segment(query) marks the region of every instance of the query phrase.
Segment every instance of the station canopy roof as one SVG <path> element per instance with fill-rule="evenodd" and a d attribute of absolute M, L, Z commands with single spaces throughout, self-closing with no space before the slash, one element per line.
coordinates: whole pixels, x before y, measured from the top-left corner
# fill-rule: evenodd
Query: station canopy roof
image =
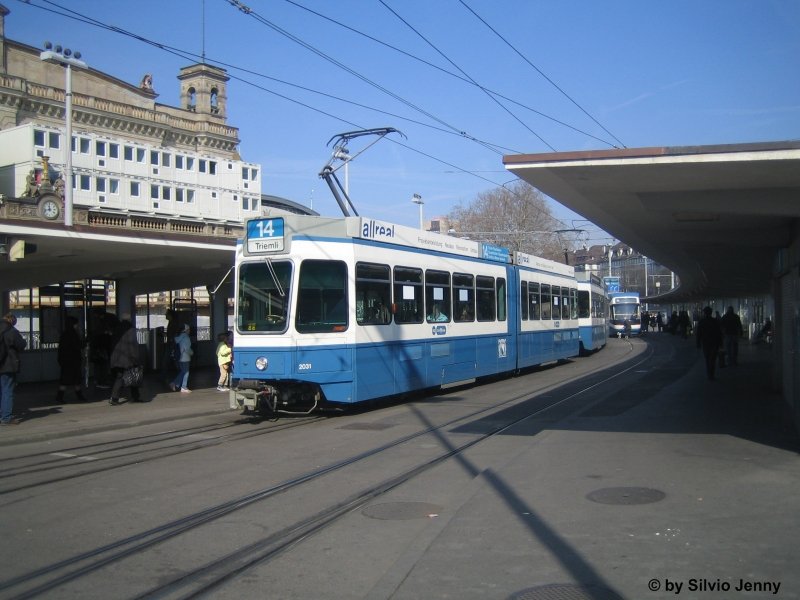
<path fill-rule="evenodd" d="M 236 240 L 198 236 L 168 236 L 158 232 L 114 231 L 78 225 L 68 229 L 59 223 L 8 222 L 0 222 L 0 236 L 4 256 L 0 257 L 0 290 L 15 290 L 86 279 L 133 279 L 135 294 L 202 286 L 217 287 L 234 263 Z M 9 254 L 20 240 L 28 244 L 28 250 L 16 261 Z M 226 288 L 224 292 L 230 294 L 232 289 Z M 224 285 L 230 285 L 228 276 Z"/>
<path fill-rule="evenodd" d="M 800 141 L 684 147 L 658 147 L 515 155 L 505 156 L 503 160 L 507 169 L 545 194 L 584 217 L 629 246 L 675 272 L 680 280 L 680 287 L 660 298 L 666 301 L 702 301 L 713 298 L 734 298 L 768 293 L 778 265 L 779 250 L 787 248 L 798 235 L 800 212 Z"/>

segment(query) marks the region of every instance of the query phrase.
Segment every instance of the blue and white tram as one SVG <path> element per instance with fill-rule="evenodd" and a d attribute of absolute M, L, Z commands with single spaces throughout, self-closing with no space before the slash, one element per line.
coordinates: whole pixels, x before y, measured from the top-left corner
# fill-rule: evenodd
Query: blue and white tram
<path fill-rule="evenodd" d="M 578 308 L 578 293 L 573 267 L 535 256 L 518 252 L 514 254 L 519 292 L 518 369 L 572 357 L 579 355 Z"/>
<path fill-rule="evenodd" d="M 607 331 L 608 298 L 602 280 L 596 274 L 587 272 L 580 272 L 576 274 L 578 290 L 578 318 L 581 354 L 586 354 L 602 348 L 606 345 L 608 336 Z"/>
<path fill-rule="evenodd" d="M 640 310 L 641 306 L 639 292 L 609 292 L 609 315 L 608 319 L 609 331 L 609 336 L 639 335 L 641 331 L 641 314 Z"/>
<path fill-rule="evenodd" d="M 519 254 L 514 265 L 506 249 L 359 217 L 332 218 L 288 215 L 248 221 L 244 242 L 237 248 L 235 278 L 234 386 L 230 395 L 230 406 L 270 412 L 308 413 L 321 406 L 341 406 L 417 390 L 472 381 L 477 378 L 578 355 L 577 289 L 570 267 Z M 519 301 L 522 288 L 527 290 L 526 310 L 520 311 Z"/>

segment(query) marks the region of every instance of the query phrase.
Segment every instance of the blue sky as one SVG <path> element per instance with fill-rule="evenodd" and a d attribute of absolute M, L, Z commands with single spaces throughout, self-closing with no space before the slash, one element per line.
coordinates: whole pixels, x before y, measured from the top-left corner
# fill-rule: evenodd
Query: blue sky
<path fill-rule="evenodd" d="M 419 216 L 411 195 L 422 195 L 426 217 L 444 215 L 457 203 L 469 203 L 476 195 L 514 179 L 502 166 L 502 154 L 674 145 L 696 145 L 800 139 L 800 1 L 794 0 L 549 1 L 527 0 L 248 0 L 249 15 L 224 0 L 0 0 L 12 12 L 6 19 L 6 36 L 39 48 L 46 39 L 80 51 L 88 65 L 136 85 L 145 73 L 152 73 L 159 103 L 178 105 L 178 70 L 204 51 L 207 62 L 224 66 L 233 78 L 228 85 L 228 123 L 240 129 L 242 158 L 262 165 L 264 192 L 301 202 L 326 215 L 338 216 L 339 209 L 318 173 L 332 154 L 327 142 L 338 133 L 364 128 L 393 127 L 403 132 L 379 141 L 350 163 L 350 193 L 360 214 L 414 226 Z M 65 17 L 69 10 L 184 52 L 183 57 L 129 37 Z M 603 243 L 608 237 L 579 221 L 589 232 L 590 243 Z M 575 216 L 556 204 L 555 212 L 570 227 Z M 353 155 L 367 143 L 355 139 L 348 148 Z"/>

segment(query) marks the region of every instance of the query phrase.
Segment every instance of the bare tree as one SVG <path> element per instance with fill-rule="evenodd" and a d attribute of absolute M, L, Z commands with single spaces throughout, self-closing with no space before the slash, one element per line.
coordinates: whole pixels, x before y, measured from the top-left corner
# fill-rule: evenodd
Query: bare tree
<path fill-rule="evenodd" d="M 479 194 L 476 199 L 466 206 L 460 204 L 454 207 L 446 217 L 457 235 L 527 253 L 564 262 L 564 249 L 572 245 L 563 240 L 555 233 L 562 225 L 552 214 L 544 197 L 537 189 L 521 180 Z"/>

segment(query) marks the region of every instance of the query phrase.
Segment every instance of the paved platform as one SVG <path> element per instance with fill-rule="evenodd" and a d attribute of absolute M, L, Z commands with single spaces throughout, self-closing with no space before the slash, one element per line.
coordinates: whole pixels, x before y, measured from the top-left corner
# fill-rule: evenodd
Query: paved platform
<path fill-rule="evenodd" d="M 86 402 L 78 402 L 70 388 L 65 393 L 66 404 L 55 402 L 58 382 L 25 383 L 17 385 L 14 412 L 22 421 L 19 425 L 0 427 L 0 446 L 27 441 L 36 441 L 55 437 L 123 428 L 144 424 L 230 411 L 228 404 L 228 394 L 216 390 L 218 371 L 212 368 L 194 369 L 190 374 L 190 394 L 172 392 L 160 374 L 147 372 L 140 395 L 150 402 L 125 402 L 118 406 L 110 406 L 108 402 L 112 390 L 92 387 L 85 391 Z"/>
<path fill-rule="evenodd" d="M 445 497 L 435 523 L 422 531 L 365 597 L 369 600 L 435 598 L 526 600 L 599 600 L 681 598 L 800 598 L 800 545 L 796 539 L 800 523 L 800 464 L 798 436 L 778 395 L 771 390 L 769 370 L 773 350 L 764 346 L 742 346 L 739 367 L 718 370 L 716 381 L 707 381 L 703 361 L 692 339 L 685 340 L 657 333 L 652 342 L 672 346 L 672 358 L 656 369 L 630 372 L 623 390 L 572 417 L 518 434 L 507 443 L 498 442 L 486 469 L 479 464 L 438 469 L 433 477 L 398 490 L 380 503 Z M 467 483 L 457 475 L 466 470 L 475 476 Z M 320 580 L 308 589 L 322 589 Z"/>
<path fill-rule="evenodd" d="M 702 359 L 691 341 L 656 333 L 676 350 L 674 376 L 668 364 L 654 372 L 639 372 L 640 381 L 629 388 L 640 398 L 612 398 L 547 428 L 497 441 L 507 454 L 490 469 L 478 469 L 465 484 L 463 464 L 449 467 L 456 475 L 450 480 L 447 467 L 381 498 L 378 504 L 442 497 L 443 510 L 434 524 L 422 523 L 400 559 L 382 567 L 380 579 L 356 597 L 397 600 L 423 598 L 581 599 L 658 598 L 800 598 L 800 544 L 796 543 L 800 516 L 800 438 L 770 380 L 771 347 L 742 345 L 740 365 L 720 370 L 716 381 L 706 381 Z M 20 384 L 17 407 L 24 423 L 0 429 L 0 445 L 228 411 L 226 394 L 215 390 L 215 372 L 208 370 L 193 373 L 191 395 L 170 392 L 157 377 L 149 376 L 145 385 L 152 402 L 109 407 L 106 392 L 96 391 L 95 402 L 59 405 L 54 402 L 56 384 Z M 359 565 L 353 565 L 341 590 L 304 572 L 305 580 L 290 579 L 299 589 L 341 591 L 358 581 Z M 325 546 L 319 543 L 308 549 L 308 560 L 330 560 Z M 359 532 L 358 548 L 370 547 L 361 524 L 345 533 Z M 410 521 L 399 521 L 397 534 L 409 533 Z M 377 556 L 384 542 L 375 539 Z M 456 495 L 458 503 L 443 501 Z"/>

